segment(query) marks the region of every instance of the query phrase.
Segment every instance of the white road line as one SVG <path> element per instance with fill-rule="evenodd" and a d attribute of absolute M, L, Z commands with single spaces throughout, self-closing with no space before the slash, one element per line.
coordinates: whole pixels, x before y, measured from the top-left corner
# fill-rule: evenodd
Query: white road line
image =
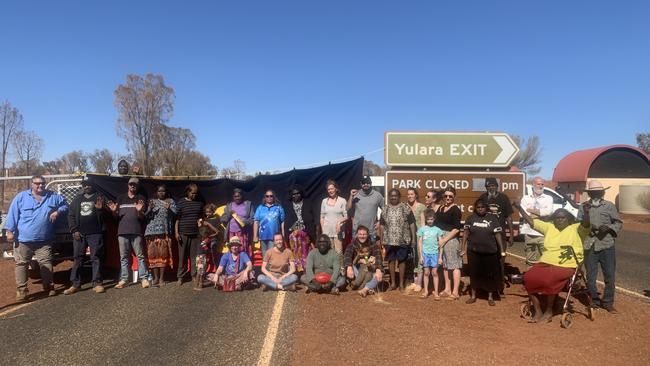
<path fill-rule="evenodd" d="M 0 312 L 0 317 L 3 317 L 22 308 L 23 308 L 32 304 L 31 302 L 27 303 L 26 303 L 15 306 L 6 310 L 2 312 Z"/>
<path fill-rule="evenodd" d="M 616 290 L 622 293 L 633 296 L 641 298 L 646 300 L 650 299 L 650 297 L 647 296 L 643 294 L 630 290 L 617 286 L 615 286 Z M 526 258 L 510 252 L 507 252 L 509 256 L 511 256 L 515 257 L 524 261 L 526 260 Z M 597 280 L 598 285 L 599 284 L 604 285 L 603 281 Z"/>
<path fill-rule="evenodd" d="M 257 364 L 259 366 L 266 366 L 270 365 L 271 360 L 276 339 L 284 301 L 286 294 L 284 291 L 279 291 L 276 300 L 266 334 L 264 342 Z"/>

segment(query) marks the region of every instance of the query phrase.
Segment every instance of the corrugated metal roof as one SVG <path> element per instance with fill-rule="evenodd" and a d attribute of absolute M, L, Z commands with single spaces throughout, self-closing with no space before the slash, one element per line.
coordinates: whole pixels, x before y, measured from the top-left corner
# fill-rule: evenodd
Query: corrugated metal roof
<path fill-rule="evenodd" d="M 588 173 L 591 166 L 598 157 L 610 150 L 623 148 L 633 150 L 638 152 L 644 156 L 650 161 L 650 157 L 642 150 L 636 147 L 628 145 L 610 145 L 591 149 L 575 151 L 569 154 L 559 161 L 554 171 L 552 180 L 559 183 L 562 182 L 586 182 L 588 178 Z"/>

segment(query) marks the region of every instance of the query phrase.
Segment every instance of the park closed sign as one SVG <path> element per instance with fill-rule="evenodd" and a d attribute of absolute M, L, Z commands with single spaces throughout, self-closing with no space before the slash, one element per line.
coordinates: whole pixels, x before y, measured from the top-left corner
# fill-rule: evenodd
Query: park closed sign
<path fill-rule="evenodd" d="M 524 195 L 525 185 L 525 173 L 519 172 L 439 171 L 398 171 L 392 170 L 385 173 L 385 186 L 387 191 L 394 188 L 401 192 L 402 197 L 406 197 L 408 188 L 414 188 L 422 198 L 429 190 L 446 189 L 452 186 L 456 191 L 456 197 L 455 201 L 462 213 L 462 220 L 466 219 L 473 211 L 474 202 L 486 191 L 485 184 L 485 179 L 489 177 L 496 178 L 499 185 L 499 191 L 507 195 L 511 201 L 519 202 Z M 514 221 L 519 221 L 519 216 L 516 211 L 513 216 Z"/>
<path fill-rule="evenodd" d="M 389 166 L 414 167 L 465 167 L 488 168 L 507 168 L 519 151 L 518 147 L 507 133 L 476 132 L 385 132 L 385 164 Z"/>

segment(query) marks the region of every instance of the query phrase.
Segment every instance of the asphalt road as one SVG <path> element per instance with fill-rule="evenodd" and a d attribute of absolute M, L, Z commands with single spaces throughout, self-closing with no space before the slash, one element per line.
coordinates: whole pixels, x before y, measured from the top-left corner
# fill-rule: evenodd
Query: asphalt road
<path fill-rule="evenodd" d="M 190 283 L 179 288 L 174 284 L 158 288 L 142 289 L 138 284 L 119 290 L 109 288 L 105 294 L 96 294 L 88 290 L 67 296 L 61 295 L 35 302 L 0 319 L 0 332 L 2 339 L 0 346 L 0 365 L 36 365 L 40 364 L 77 365 L 133 365 L 212 364 L 255 365 L 258 360 L 276 298 L 278 293 L 257 290 L 240 293 L 222 293 L 207 287 L 201 292 L 192 291 Z M 290 342 L 286 341 L 292 338 L 291 326 L 298 294 L 288 293 L 285 299 L 278 334 L 271 361 L 271 365 L 285 365 L 290 363 Z"/>
<path fill-rule="evenodd" d="M 624 288 L 644 295 L 650 297 L 650 234 L 632 231 L 622 230 L 616 243 L 617 268 L 616 273 L 616 286 Z M 523 249 L 523 242 L 516 242 L 513 247 L 507 250 L 511 253 L 524 256 Z M 602 273 L 599 278 L 602 282 Z"/>

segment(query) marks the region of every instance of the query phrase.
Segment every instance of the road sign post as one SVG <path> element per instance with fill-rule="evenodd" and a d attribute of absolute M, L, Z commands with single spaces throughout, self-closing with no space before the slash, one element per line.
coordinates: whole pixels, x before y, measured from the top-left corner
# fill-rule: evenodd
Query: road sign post
<path fill-rule="evenodd" d="M 519 151 L 518 147 L 506 133 L 493 133 L 441 132 L 385 132 L 385 162 L 387 166 L 408 167 L 465 167 L 488 168 L 507 168 Z"/>

